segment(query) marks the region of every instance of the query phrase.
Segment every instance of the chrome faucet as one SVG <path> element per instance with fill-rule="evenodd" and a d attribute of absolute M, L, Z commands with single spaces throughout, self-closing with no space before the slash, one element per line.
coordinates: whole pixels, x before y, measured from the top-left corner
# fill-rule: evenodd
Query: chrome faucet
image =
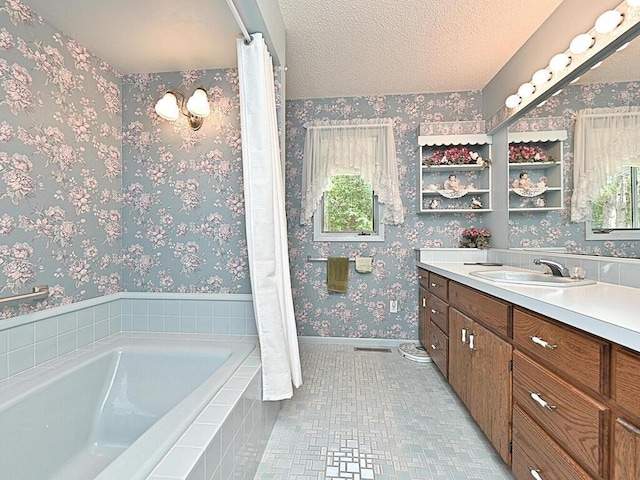
<path fill-rule="evenodd" d="M 552 260 L 544 259 L 534 259 L 533 262 L 536 265 L 546 265 L 551 271 L 553 276 L 566 277 L 570 277 L 570 273 L 567 267 L 560 263 Z"/>

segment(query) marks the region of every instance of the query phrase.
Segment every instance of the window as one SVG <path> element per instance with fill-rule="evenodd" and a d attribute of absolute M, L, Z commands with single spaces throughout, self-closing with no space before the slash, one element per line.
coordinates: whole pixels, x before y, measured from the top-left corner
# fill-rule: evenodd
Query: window
<path fill-rule="evenodd" d="M 400 225 L 404 220 L 404 212 L 400 194 L 392 119 L 355 119 L 344 121 L 324 121 L 308 122 L 304 125 L 307 130 L 303 162 L 300 225 L 314 225 L 314 240 L 327 241 L 383 241 L 383 224 Z"/>
<path fill-rule="evenodd" d="M 591 221 L 588 225 L 587 232 L 587 239 L 594 240 L 608 240 L 640 238 L 640 194 L 640 167 L 632 166 L 625 166 L 602 188 L 600 194 L 591 204 Z"/>
<path fill-rule="evenodd" d="M 376 196 L 371 186 L 364 181 L 359 175 L 347 174 L 338 174 L 331 177 L 329 187 L 324 193 L 320 206 L 314 214 L 314 241 L 384 241 L 384 232 L 379 213 L 380 209 Z"/>

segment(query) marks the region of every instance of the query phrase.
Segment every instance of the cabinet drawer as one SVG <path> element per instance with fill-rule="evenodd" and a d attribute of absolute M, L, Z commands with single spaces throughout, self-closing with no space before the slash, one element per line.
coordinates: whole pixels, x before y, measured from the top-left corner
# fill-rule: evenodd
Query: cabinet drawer
<path fill-rule="evenodd" d="M 446 378 L 448 378 L 448 338 L 438 327 L 434 322 L 431 322 L 429 332 L 430 337 L 429 338 L 427 349 L 433 361 L 444 376 Z"/>
<path fill-rule="evenodd" d="M 605 342 L 572 329 L 551 322 L 516 308 L 514 312 L 513 325 L 513 339 L 516 346 L 553 365 L 554 370 L 565 373 L 597 392 L 606 394 L 606 387 L 605 362 L 608 346 Z"/>
<path fill-rule="evenodd" d="M 632 413 L 640 417 L 640 356 L 614 346 L 612 358 L 613 362 L 612 397 L 618 404 Z"/>
<path fill-rule="evenodd" d="M 429 285 L 429 272 L 420 268 L 418 268 L 419 285 L 426 289 L 428 289 Z"/>
<path fill-rule="evenodd" d="M 436 274 L 429 272 L 429 280 L 428 289 L 443 300 L 447 300 L 448 296 L 448 287 L 449 281 L 445 278 Z"/>
<path fill-rule="evenodd" d="M 460 310 L 504 337 L 508 336 L 509 305 L 470 288 L 454 282 L 450 282 L 449 289 L 449 303 Z"/>
<path fill-rule="evenodd" d="M 592 477 L 588 474 L 573 460 L 522 411 L 518 407 L 514 407 L 513 414 L 513 456 L 512 471 L 516 479 L 521 480 L 537 478 L 531 472 L 536 472 L 541 479 L 548 480 L 592 480 Z"/>
<path fill-rule="evenodd" d="M 432 322 L 436 324 L 444 333 L 448 335 L 448 304 L 441 300 L 433 294 L 429 294 L 428 299 L 428 314 Z"/>
<path fill-rule="evenodd" d="M 513 357 L 513 389 L 514 401 L 575 459 L 593 472 L 603 476 L 607 471 L 605 449 L 609 419 L 609 410 L 604 406 L 516 350 Z"/>

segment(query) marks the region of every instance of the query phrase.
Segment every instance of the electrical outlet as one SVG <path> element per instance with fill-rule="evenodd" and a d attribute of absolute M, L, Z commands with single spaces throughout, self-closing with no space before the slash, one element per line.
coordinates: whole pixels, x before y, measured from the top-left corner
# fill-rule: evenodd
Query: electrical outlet
<path fill-rule="evenodd" d="M 396 300 L 390 300 L 389 307 L 390 314 L 391 313 L 397 313 L 398 311 L 398 301 Z"/>

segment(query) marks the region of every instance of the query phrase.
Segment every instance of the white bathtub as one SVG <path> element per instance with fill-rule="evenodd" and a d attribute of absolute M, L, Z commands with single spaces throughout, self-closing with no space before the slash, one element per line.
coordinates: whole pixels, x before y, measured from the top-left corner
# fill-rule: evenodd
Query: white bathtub
<path fill-rule="evenodd" d="M 3 480 L 135 480 L 146 478 L 227 381 L 255 348 L 255 342 L 241 342 L 164 338 L 135 338 L 121 334 L 76 352 L 68 358 L 61 357 L 26 374 L 24 379 L 9 379 L 2 382 L 0 393 L 0 470 Z"/>

